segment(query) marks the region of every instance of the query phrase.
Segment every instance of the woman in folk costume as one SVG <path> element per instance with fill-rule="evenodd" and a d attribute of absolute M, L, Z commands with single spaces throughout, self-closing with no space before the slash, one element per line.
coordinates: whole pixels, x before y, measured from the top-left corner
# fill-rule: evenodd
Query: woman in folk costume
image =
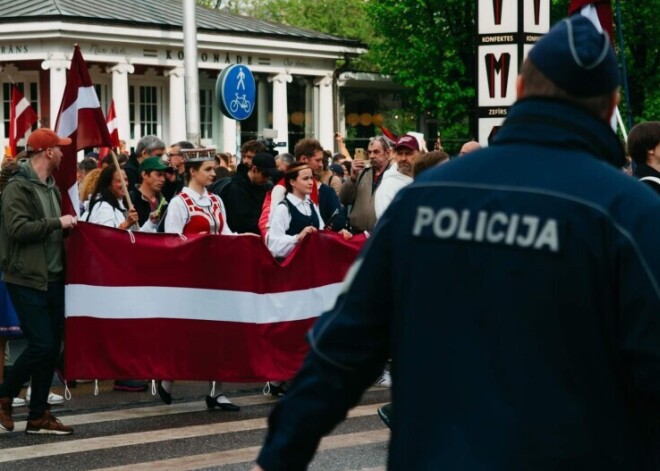
<path fill-rule="evenodd" d="M 222 200 L 216 195 L 207 191 L 206 187 L 212 183 L 215 175 L 214 168 L 214 152 L 206 152 L 200 149 L 183 151 L 185 160 L 185 172 L 188 185 L 183 188 L 181 192 L 170 201 L 165 219 L 165 232 L 181 234 L 215 234 L 232 235 L 233 233 L 226 223 L 226 212 Z M 210 382 L 210 391 L 206 399 L 208 409 L 218 408 L 224 411 L 239 411 L 240 407 L 230 402 L 222 390 L 222 382 Z M 171 394 L 173 381 L 161 381 L 158 386 L 159 397 L 167 404 L 171 404 L 172 400 Z"/>

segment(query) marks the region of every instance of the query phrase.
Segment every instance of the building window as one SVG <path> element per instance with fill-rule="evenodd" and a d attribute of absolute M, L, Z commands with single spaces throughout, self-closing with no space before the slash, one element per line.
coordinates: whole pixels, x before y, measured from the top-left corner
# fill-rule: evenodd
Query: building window
<path fill-rule="evenodd" d="M 10 119 L 11 95 L 11 83 L 2 83 L 2 116 L 4 127 L 4 136 L 3 136 L 8 144 Z M 32 107 L 40 117 L 38 95 L 38 82 L 18 82 L 17 85 L 19 89 L 30 103 Z M 32 128 L 33 130 L 39 127 L 39 123 L 35 123 Z"/>
<path fill-rule="evenodd" d="M 159 124 L 159 87 L 151 85 L 143 85 L 135 86 L 131 85 L 129 88 L 129 116 L 131 131 L 131 139 L 140 138 L 147 135 L 158 135 Z"/>
<path fill-rule="evenodd" d="M 200 129 L 201 139 L 213 139 L 213 121 L 212 117 L 213 113 L 213 91 L 209 89 L 200 89 Z"/>

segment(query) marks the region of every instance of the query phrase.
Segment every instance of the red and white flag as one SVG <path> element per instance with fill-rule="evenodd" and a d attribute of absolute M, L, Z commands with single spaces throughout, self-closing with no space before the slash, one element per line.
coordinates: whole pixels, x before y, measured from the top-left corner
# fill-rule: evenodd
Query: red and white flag
<path fill-rule="evenodd" d="M 571 0 L 569 7 L 569 16 L 578 13 L 590 19 L 597 29 L 606 31 L 612 45 L 614 44 L 613 27 L 613 14 L 610 0 Z"/>
<path fill-rule="evenodd" d="M 106 119 L 108 129 L 112 142 L 112 147 L 117 148 L 120 146 L 119 140 L 118 129 L 116 113 L 114 103 L 112 99 L 110 105 Z M 104 147 L 99 149 L 99 167 L 103 158 L 108 155 L 110 148 Z"/>
<path fill-rule="evenodd" d="M 9 144 L 11 151 L 11 156 L 14 157 L 17 155 L 17 143 L 25 134 L 38 120 L 37 114 L 32 107 L 30 103 L 24 96 L 16 85 L 12 83 L 11 90 L 10 119 L 9 126 Z"/>
<path fill-rule="evenodd" d="M 244 382 L 291 379 L 298 370 L 308 350 L 305 335 L 318 316 L 333 305 L 342 289 L 342 281 L 365 241 L 365 236 L 357 236 L 345 242 L 339 234 L 324 231 L 308 236 L 282 264 L 276 262 L 259 237 L 201 235 L 184 238 L 171 234 L 137 233 L 81 222 L 69 237 L 67 254 L 65 376 L 70 379 L 119 379 L 142 378 Z"/>
<path fill-rule="evenodd" d="M 72 139 L 72 144 L 62 147 L 63 155 L 59 168 L 55 175 L 56 181 L 62 193 L 62 214 L 79 214 L 80 207 L 77 184 L 77 151 L 90 147 L 110 147 L 112 143 L 100 104 L 86 65 L 78 45 L 75 45 L 74 51 L 65 89 L 57 120 L 55 131 L 61 137 L 68 137 Z"/>

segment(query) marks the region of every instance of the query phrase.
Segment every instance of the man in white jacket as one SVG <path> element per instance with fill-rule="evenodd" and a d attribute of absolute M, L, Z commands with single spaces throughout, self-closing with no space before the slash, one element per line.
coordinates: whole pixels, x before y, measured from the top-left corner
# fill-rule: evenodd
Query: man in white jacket
<path fill-rule="evenodd" d="M 403 135 L 397 141 L 394 147 L 396 165 L 387 170 L 383 177 L 382 182 L 375 195 L 375 205 L 376 219 L 380 218 L 399 191 L 406 186 L 413 182 L 413 166 L 415 161 L 420 154 L 419 141 L 414 137 L 410 135 Z"/>

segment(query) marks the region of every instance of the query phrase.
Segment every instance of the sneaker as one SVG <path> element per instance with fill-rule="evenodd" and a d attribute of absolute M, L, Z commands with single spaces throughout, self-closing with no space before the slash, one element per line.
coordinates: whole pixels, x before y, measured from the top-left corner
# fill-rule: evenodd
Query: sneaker
<path fill-rule="evenodd" d="M 4 431 L 9 432 L 13 431 L 14 427 L 14 422 L 12 418 L 12 398 L 0 398 L 0 430 Z"/>
<path fill-rule="evenodd" d="M 50 405 L 54 405 L 61 404 L 64 402 L 64 397 L 60 395 L 50 392 L 47 401 Z M 31 399 L 31 387 L 28 387 L 25 398 L 25 401 L 29 403 Z"/>
<path fill-rule="evenodd" d="M 386 370 L 384 370 L 380 378 L 376 381 L 376 386 L 385 387 L 391 387 L 392 384 L 390 372 Z"/>
<path fill-rule="evenodd" d="M 38 434 L 61 435 L 69 435 L 73 434 L 73 428 L 64 426 L 61 421 L 51 414 L 47 409 L 40 418 L 33 420 L 28 420 L 27 423 L 25 433 L 28 434 Z"/>
<path fill-rule="evenodd" d="M 14 397 L 12 403 L 12 407 L 14 408 L 18 407 L 22 407 L 26 406 L 27 402 L 27 401 L 21 398 L 17 397 Z"/>
<path fill-rule="evenodd" d="M 140 380 L 116 380 L 114 383 L 113 390 L 116 391 L 137 392 L 141 392 L 147 390 L 147 382 Z"/>
<path fill-rule="evenodd" d="M 390 422 L 391 415 L 391 411 L 392 403 L 388 403 L 378 409 L 377 412 L 382 421 L 384 422 L 387 427 L 391 429 L 391 420 Z"/>

